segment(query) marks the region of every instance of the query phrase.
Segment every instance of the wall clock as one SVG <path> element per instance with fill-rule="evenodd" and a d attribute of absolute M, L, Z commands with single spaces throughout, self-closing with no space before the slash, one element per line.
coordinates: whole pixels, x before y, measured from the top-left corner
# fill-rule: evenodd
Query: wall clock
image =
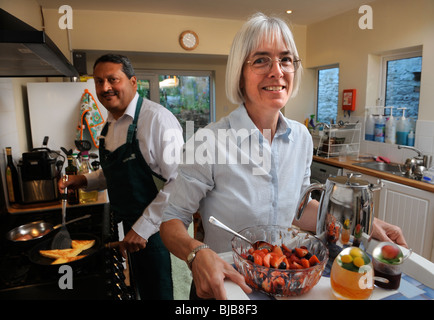
<path fill-rule="evenodd" d="M 197 35 L 194 31 L 188 30 L 187 31 L 183 31 L 180 35 L 179 40 L 179 42 L 182 48 L 186 50 L 191 50 L 195 49 L 198 45 L 199 43 L 199 39 Z"/>

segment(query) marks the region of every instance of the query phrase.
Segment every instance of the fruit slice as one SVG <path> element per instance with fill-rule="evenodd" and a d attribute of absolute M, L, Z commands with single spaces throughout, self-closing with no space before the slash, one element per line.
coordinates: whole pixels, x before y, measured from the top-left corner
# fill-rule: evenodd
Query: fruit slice
<path fill-rule="evenodd" d="M 296 255 L 300 258 L 302 258 L 307 255 L 308 251 L 307 249 L 303 248 L 295 248 Z"/>
<path fill-rule="evenodd" d="M 400 253 L 400 249 L 396 246 L 392 245 L 384 245 L 381 250 L 382 255 L 384 259 L 389 260 L 395 259 L 398 255 Z"/>

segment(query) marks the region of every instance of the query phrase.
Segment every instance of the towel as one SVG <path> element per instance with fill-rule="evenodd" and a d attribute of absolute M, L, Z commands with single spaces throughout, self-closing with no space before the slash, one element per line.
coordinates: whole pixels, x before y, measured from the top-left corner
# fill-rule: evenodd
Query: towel
<path fill-rule="evenodd" d="M 80 117 L 79 124 L 77 128 L 77 140 L 83 140 L 83 135 L 87 128 L 92 139 L 93 144 L 97 149 L 99 146 L 99 136 L 105 122 L 98 106 L 95 99 L 89 91 L 86 88 L 81 98 L 80 107 Z"/>

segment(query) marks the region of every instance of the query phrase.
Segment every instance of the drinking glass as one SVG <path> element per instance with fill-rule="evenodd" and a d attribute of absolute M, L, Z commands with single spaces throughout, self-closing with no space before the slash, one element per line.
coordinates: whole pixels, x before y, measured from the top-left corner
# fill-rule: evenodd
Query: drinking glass
<path fill-rule="evenodd" d="M 341 251 L 334 261 L 331 269 L 330 280 L 333 293 L 338 299 L 349 300 L 360 300 L 369 299 L 372 294 L 374 281 L 373 276 L 373 270 L 372 263 L 368 255 L 364 251 L 357 247 L 347 247 Z"/>

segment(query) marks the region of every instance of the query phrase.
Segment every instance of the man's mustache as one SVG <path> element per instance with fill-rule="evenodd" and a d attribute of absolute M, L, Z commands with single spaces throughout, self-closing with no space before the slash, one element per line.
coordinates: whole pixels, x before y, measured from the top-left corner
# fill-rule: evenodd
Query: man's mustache
<path fill-rule="evenodd" d="M 117 96 L 118 94 L 118 92 L 117 91 L 109 90 L 110 91 L 105 91 L 102 95 L 103 97 L 112 96 Z"/>

